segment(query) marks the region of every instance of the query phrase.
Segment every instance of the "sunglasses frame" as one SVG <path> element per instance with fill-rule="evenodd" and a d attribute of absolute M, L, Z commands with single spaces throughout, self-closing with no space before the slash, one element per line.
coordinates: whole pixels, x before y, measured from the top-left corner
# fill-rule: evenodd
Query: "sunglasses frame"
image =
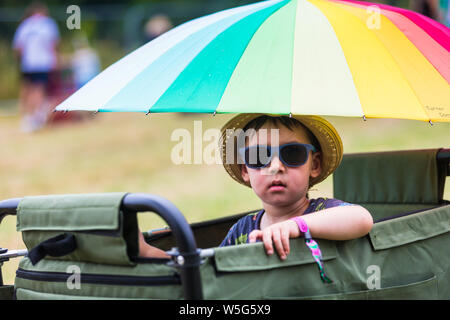
<path fill-rule="evenodd" d="M 288 143 L 281 145 L 277 146 L 263 145 L 257 145 L 245 147 L 239 149 L 240 156 L 241 156 L 245 164 L 248 168 L 255 169 L 261 169 L 269 166 L 272 160 L 274 155 L 277 154 L 280 161 L 285 165 L 289 167 L 299 167 L 303 165 L 307 162 L 309 156 L 309 152 L 312 151 L 313 153 L 317 152 L 316 148 L 311 144 L 295 143 Z M 280 151 L 284 148 L 292 145 L 305 147 L 307 152 L 306 153 L 306 158 L 304 162 L 300 164 L 296 165 L 291 165 L 286 162 L 281 155 Z M 270 147 L 270 155 L 268 163 L 262 166 L 256 166 L 256 167 L 252 164 L 247 163 L 246 159 L 245 154 L 250 148 L 258 147 L 263 146 L 269 149 Z"/>

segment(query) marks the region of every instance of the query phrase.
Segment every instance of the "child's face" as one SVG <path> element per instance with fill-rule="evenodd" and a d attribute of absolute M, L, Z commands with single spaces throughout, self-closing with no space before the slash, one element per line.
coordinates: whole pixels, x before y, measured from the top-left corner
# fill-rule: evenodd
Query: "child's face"
<path fill-rule="evenodd" d="M 244 181 L 249 182 L 256 195 L 265 203 L 274 206 L 288 206 L 305 199 L 309 186 L 309 179 L 317 177 L 321 173 L 320 160 L 320 152 L 313 154 L 311 151 L 305 164 L 298 167 L 289 167 L 283 164 L 279 159 L 277 155 L 274 155 L 271 162 L 267 167 L 260 169 L 253 169 L 241 164 L 241 171 Z M 279 129 L 279 145 L 296 142 L 310 144 L 311 142 L 303 128 L 295 127 L 292 131 L 283 125 L 275 126 L 270 123 L 266 123 L 253 135 L 249 137 L 248 146 L 260 144 L 274 145 L 277 143 L 271 141 L 271 129 Z"/>

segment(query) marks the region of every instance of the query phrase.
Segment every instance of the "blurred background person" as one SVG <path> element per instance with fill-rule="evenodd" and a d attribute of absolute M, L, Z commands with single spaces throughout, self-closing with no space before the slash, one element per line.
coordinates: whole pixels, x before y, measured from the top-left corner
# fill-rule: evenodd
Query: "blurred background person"
<path fill-rule="evenodd" d="M 163 14 L 155 14 L 147 21 L 144 27 L 144 33 L 145 41 L 148 42 L 154 39 L 160 35 L 168 31 L 173 28 L 173 25 L 170 19 L 167 15 Z"/>
<path fill-rule="evenodd" d="M 411 1 L 410 2 L 410 8 L 415 11 L 421 13 L 426 16 L 430 17 L 430 18 L 439 22 L 444 23 L 444 15 L 442 10 L 444 5 L 446 4 L 443 3 L 448 1 L 446 0 L 413 0 Z"/>
<path fill-rule="evenodd" d="M 16 30 L 13 40 L 13 48 L 16 57 L 20 65 L 21 77 L 20 102 L 20 108 L 22 115 L 22 120 L 21 129 L 25 132 L 31 132 L 42 128 L 46 123 L 50 107 L 47 98 L 47 90 L 50 74 L 57 66 L 57 47 L 60 39 L 59 32 L 56 22 L 48 16 L 48 9 L 43 3 L 37 2 L 33 2 L 27 10 L 25 17 Z"/>
<path fill-rule="evenodd" d="M 72 44 L 74 48 L 74 52 L 71 59 L 71 67 L 75 89 L 79 89 L 99 73 L 101 68 L 99 58 L 97 53 L 89 44 L 88 40 L 86 36 L 81 34 L 73 39 Z"/>
<path fill-rule="evenodd" d="M 450 27 L 450 9 L 449 11 L 450 5 L 450 0 L 440 0 L 440 6 L 442 14 L 443 19 L 443 23 L 448 27 Z"/>

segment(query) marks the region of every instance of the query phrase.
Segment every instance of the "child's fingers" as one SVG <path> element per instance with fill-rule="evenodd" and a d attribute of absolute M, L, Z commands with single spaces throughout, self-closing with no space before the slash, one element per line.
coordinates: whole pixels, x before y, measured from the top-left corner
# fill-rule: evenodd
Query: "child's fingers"
<path fill-rule="evenodd" d="M 277 228 L 272 231 L 272 236 L 273 242 L 278 254 L 282 260 L 286 259 L 286 254 L 281 237 L 281 233 L 279 229 L 278 230 Z"/>
<path fill-rule="evenodd" d="M 260 230 L 253 230 L 249 235 L 249 243 L 253 243 L 256 242 L 257 239 L 262 238 L 262 231 Z"/>
<path fill-rule="evenodd" d="M 289 233 L 289 230 L 283 229 L 281 229 L 281 239 L 286 255 L 290 253 Z"/>
<path fill-rule="evenodd" d="M 263 231 L 262 239 L 265 247 L 265 249 L 267 254 L 269 255 L 273 254 L 272 236 L 272 233 L 270 228 L 268 228 Z"/>
<path fill-rule="evenodd" d="M 286 259 L 286 258 L 290 251 L 289 240 L 289 229 L 278 227 L 269 227 L 262 231 L 260 230 L 253 230 L 249 235 L 249 243 L 257 242 L 255 240 L 262 239 L 265 249 L 265 250 L 268 255 L 272 255 L 275 249 L 282 260 Z"/>

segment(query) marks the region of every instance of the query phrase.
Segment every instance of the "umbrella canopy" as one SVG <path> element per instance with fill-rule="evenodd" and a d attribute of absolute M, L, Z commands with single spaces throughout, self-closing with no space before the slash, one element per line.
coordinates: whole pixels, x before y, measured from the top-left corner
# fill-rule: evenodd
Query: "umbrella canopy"
<path fill-rule="evenodd" d="M 254 113 L 347 116 L 374 118 L 397 118 L 430 121 L 450 121 L 450 29 L 418 13 L 385 5 L 344 0 L 271 0 L 226 10 L 184 23 L 134 51 L 112 65 L 57 107 L 58 111 L 85 110 L 111 112 L 118 111 L 151 112 Z"/>

